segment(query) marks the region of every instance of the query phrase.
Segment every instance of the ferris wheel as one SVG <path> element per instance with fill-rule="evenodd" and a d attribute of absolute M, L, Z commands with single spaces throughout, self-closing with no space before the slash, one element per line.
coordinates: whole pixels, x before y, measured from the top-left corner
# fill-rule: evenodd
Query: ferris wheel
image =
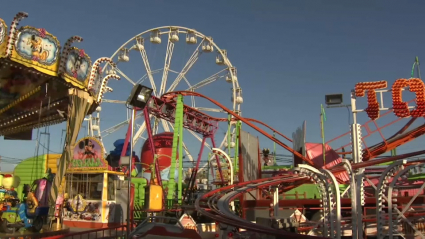
<path fill-rule="evenodd" d="M 108 91 L 102 100 L 102 104 L 94 115 L 89 117 L 89 134 L 100 139 L 106 148 L 110 149 L 113 141 L 118 138 L 124 138 L 131 116 L 129 110 L 124 106 L 134 84 L 142 84 L 152 88 L 154 96 L 159 97 L 165 93 L 178 90 L 195 91 L 217 100 L 236 113 L 241 114 L 240 108 L 243 101 L 241 88 L 238 81 L 236 68 L 231 64 L 226 50 L 222 49 L 214 42 L 212 37 L 207 36 L 193 29 L 176 26 L 166 26 L 145 31 L 131 38 L 121 46 L 117 50 L 110 58 L 116 65 L 108 63 L 104 66 L 104 74 L 118 74 L 122 80 L 108 82 Z M 204 99 L 192 97 L 186 97 L 184 104 L 215 117 L 227 118 L 223 111 Z M 185 129 L 183 144 L 186 157 L 189 161 L 193 161 L 192 155 L 199 155 L 196 151 L 202 141 L 202 137 L 194 132 Z M 214 137 L 220 148 L 234 145 L 235 136 L 227 122 L 219 124 L 219 130 Z M 135 117 L 136 126 L 133 143 L 136 149 L 147 138 L 146 127 L 143 114 L 139 112 Z M 173 124 L 163 119 L 159 119 L 151 114 L 152 130 L 153 135 L 163 132 L 173 132 Z M 197 146 L 190 147 L 195 144 L 192 138 L 199 142 Z M 212 149 L 211 144 L 205 143 L 206 148 Z M 226 141 L 231 140 L 230 144 Z"/>

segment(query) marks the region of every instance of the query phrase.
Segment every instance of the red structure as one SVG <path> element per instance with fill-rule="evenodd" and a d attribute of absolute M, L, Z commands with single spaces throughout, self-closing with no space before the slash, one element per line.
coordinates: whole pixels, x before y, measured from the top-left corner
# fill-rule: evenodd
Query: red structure
<path fill-rule="evenodd" d="M 152 137 L 155 147 L 155 151 L 158 156 L 157 160 L 159 161 L 159 169 L 160 171 L 171 166 L 172 145 L 173 141 L 173 132 L 163 132 Z M 151 151 L 149 142 L 150 141 L 146 140 L 142 148 L 141 157 L 141 161 L 143 169 L 144 167 L 144 172 L 151 173 L 150 167 L 148 167 L 154 163 L 154 158 Z"/>

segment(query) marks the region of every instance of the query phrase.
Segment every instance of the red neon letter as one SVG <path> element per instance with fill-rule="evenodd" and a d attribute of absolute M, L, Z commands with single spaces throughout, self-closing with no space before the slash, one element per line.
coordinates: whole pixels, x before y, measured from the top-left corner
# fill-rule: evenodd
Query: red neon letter
<path fill-rule="evenodd" d="M 410 113 L 408 107 L 408 103 L 404 102 L 403 103 L 402 94 L 402 89 L 408 86 L 408 80 L 404 79 L 399 79 L 394 82 L 394 83 L 392 87 L 392 95 L 393 107 L 393 111 L 396 116 L 401 118 L 410 116 Z"/>
<path fill-rule="evenodd" d="M 383 89 L 387 87 L 387 81 L 379 81 L 375 82 L 365 82 L 357 83 L 355 87 L 355 96 L 358 97 L 364 97 L 365 93 L 365 91 L 369 91 L 367 92 L 368 100 L 368 106 L 365 110 L 370 119 L 375 120 L 379 118 L 379 103 L 377 99 L 375 90 L 378 89 Z"/>
<path fill-rule="evenodd" d="M 409 114 L 413 117 L 424 117 L 425 115 L 425 85 L 423 81 L 421 79 L 417 78 L 411 78 L 413 79 L 409 79 L 408 83 L 409 85 L 409 89 L 411 92 L 415 92 L 416 96 L 416 105 L 417 105 L 416 109 L 412 110 Z"/>

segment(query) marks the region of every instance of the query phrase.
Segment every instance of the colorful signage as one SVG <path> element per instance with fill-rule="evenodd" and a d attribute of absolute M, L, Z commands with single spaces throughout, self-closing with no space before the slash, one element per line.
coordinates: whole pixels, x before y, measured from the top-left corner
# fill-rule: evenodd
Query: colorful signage
<path fill-rule="evenodd" d="M 93 73 L 90 74 L 94 74 L 93 80 L 94 78 L 93 84 L 89 89 L 93 94 L 97 96 L 101 90 L 102 84 L 102 79 L 103 81 L 102 75 L 103 77 L 103 71 L 102 67 L 99 66 L 97 70 Z"/>
<path fill-rule="evenodd" d="M 198 231 L 197 225 L 194 219 L 189 215 L 185 213 L 182 216 L 179 220 L 182 225 L 185 229 L 189 229 L 193 230 Z"/>
<path fill-rule="evenodd" d="M 91 62 L 90 57 L 86 54 L 84 50 L 73 47 L 69 51 L 66 61 L 64 78 L 72 84 L 83 88 L 87 85 L 90 74 L 91 66 Z"/>
<path fill-rule="evenodd" d="M 24 65 L 28 67 L 33 67 L 38 70 L 49 75 L 56 76 L 59 64 L 59 60 L 60 44 L 58 40 L 44 29 L 39 29 L 27 26 L 22 28 L 21 28 L 17 35 L 11 58 L 15 61 Z"/>
<path fill-rule="evenodd" d="M 7 30 L 7 26 L 3 20 L 1 18 L 0 20 L 0 56 L 3 56 L 5 53 L 5 51 L 7 43 L 7 35 L 8 31 Z"/>
<path fill-rule="evenodd" d="M 73 156 L 68 170 L 77 171 L 94 171 L 107 170 L 108 165 L 104 157 L 104 150 L 102 145 L 96 138 L 90 137 L 86 137 L 81 139 L 77 142 L 73 152 Z"/>
<path fill-rule="evenodd" d="M 409 117 L 425 117 L 425 85 L 423 81 L 418 78 L 411 78 L 409 79 L 399 79 L 395 81 L 391 88 L 392 94 L 393 110 L 395 115 L 400 118 Z M 387 86 L 387 81 L 378 81 L 374 82 L 363 82 L 356 84 L 355 89 L 355 97 L 364 97 L 367 90 L 368 107 L 365 110 L 370 119 L 375 120 L 379 118 L 380 108 L 379 103 L 377 99 L 376 90 L 381 89 L 385 89 Z M 408 106 L 408 102 L 403 101 L 402 97 L 402 93 L 404 88 L 408 88 L 409 91 L 415 93 L 416 97 L 415 101 L 417 107 L 411 111 Z"/>

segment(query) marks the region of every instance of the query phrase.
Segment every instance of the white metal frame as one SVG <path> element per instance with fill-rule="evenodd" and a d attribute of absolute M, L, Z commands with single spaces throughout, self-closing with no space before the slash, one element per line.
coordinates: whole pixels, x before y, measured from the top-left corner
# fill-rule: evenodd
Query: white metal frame
<path fill-rule="evenodd" d="M 242 101 L 242 92 L 237 79 L 235 67 L 231 63 L 227 55 L 227 51 L 222 49 L 209 37 L 193 29 L 177 26 L 164 26 L 145 31 L 131 38 L 117 49 L 110 58 L 117 62 L 125 63 L 130 60 L 128 53 L 132 50 L 140 52 L 146 72 L 142 78 L 136 81 L 131 79 L 115 64 L 106 63 L 104 67 L 105 71 L 109 74 L 117 74 L 133 85 L 148 79 L 152 87 L 154 96 L 159 96 L 167 92 L 174 91 L 181 81 L 185 82 L 188 86 L 187 90 L 193 91 L 212 83 L 220 79 L 226 78 L 231 79 L 232 98 L 232 110 L 239 114 Z M 199 58 L 200 54 L 212 52 L 214 48 L 217 53 L 216 62 L 220 61 L 220 65 L 223 65 L 223 69 L 193 85 L 189 83 L 186 75 L 192 68 Z M 197 37 L 196 48 L 180 72 L 170 69 L 170 65 L 174 50 L 174 43 L 178 40 L 186 39 L 187 44 L 193 44 L 193 41 L 189 42 L 185 37 L 175 38 L 175 34 L 180 35 L 182 34 Z M 150 39 L 153 44 L 160 44 L 161 40 L 153 42 L 151 38 L 160 39 L 163 35 L 168 36 L 167 43 L 167 48 L 164 61 L 164 67 L 161 69 L 152 70 L 149 61 L 148 55 L 145 49 L 145 45 Z M 128 125 L 129 119 L 129 114 L 126 120 L 108 129 L 99 132 L 97 137 L 102 138 Z M 170 132 L 174 126 L 171 123 L 164 120 L 152 120 L 155 124 L 153 128 L 153 133 L 156 134 L 158 129 L 156 122 L 160 123 L 165 132 Z M 133 140 L 133 145 L 135 145 L 139 139 L 143 139 L 142 135 L 146 130 L 145 122 L 136 129 Z M 222 109 L 213 109 L 202 107 L 195 107 L 194 100 L 192 96 L 192 106 L 202 111 L 222 112 Z M 161 83 L 157 87 L 153 75 L 162 71 Z M 116 103 L 125 104 L 124 100 L 112 100 L 104 99 L 103 102 L 108 103 Z M 169 72 L 177 73 L 177 77 L 172 82 L 168 82 Z M 227 136 L 225 136 L 219 146 L 219 148 L 226 147 Z M 184 143 L 185 151 L 190 161 L 194 160 Z M 192 131 L 188 130 L 197 139 L 202 143 L 202 138 Z M 94 124 L 98 121 L 94 121 L 91 125 L 95 128 L 101 126 Z M 208 143 L 204 143 L 207 148 L 213 149 Z M 200 167 L 205 167 L 206 163 Z M 167 81 L 169 86 L 167 89 Z M 135 117 L 140 119 L 140 116 Z M 150 35 L 154 32 L 156 34 Z"/>

